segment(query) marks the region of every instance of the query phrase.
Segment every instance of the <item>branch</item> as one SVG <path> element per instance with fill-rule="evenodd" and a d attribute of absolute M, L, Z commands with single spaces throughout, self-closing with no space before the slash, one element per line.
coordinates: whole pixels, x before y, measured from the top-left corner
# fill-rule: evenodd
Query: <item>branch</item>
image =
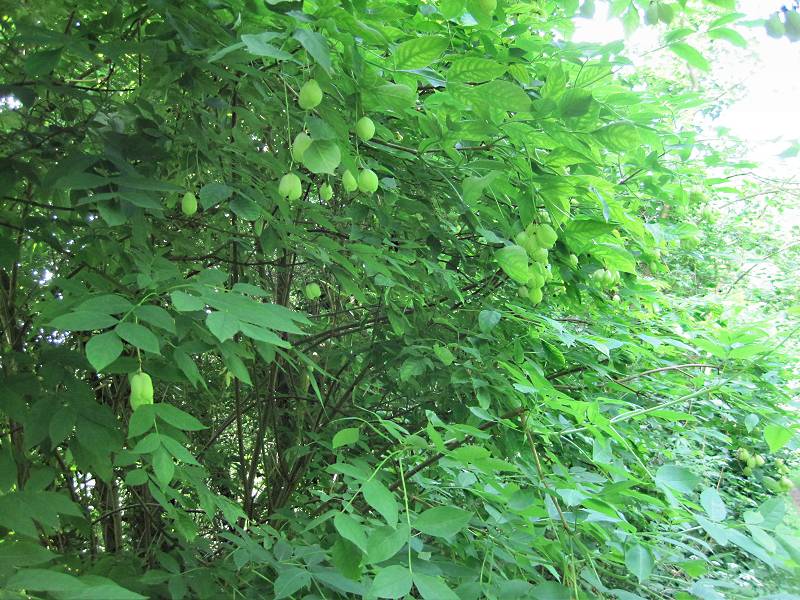
<path fill-rule="evenodd" d="M 768 259 L 777 254 L 779 254 L 795 246 L 800 245 L 800 241 L 795 241 L 784 246 L 768 254 L 759 260 L 749 268 L 739 275 L 730 286 L 724 295 L 723 298 L 727 297 L 736 285 L 751 272 L 756 268 L 762 264 Z"/>
<path fill-rule="evenodd" d="M 622 413 L 608 420 L 610 424 L 626 421 L 634 417 L 660 410 L 703 395 L 721 387 L 721 383 L 716 385 L 703 388 L 691 394 L 686 395 L 673 400 L 661 403 L 651 407 L 636 409 Z M 557 432 L 558 437 L 587 430 L 590 426 L 583 426 L 564 430 Z"/>
<path fill-rule="evenodd" d="M 665 367 L 648 370 L 643 372 L 619 379 L 613 380 L 609 383 L 615 383 L 620 384 L 644 376 L 651 374 L 674 370 L 679 370 L 685 368 L 711 368 L 720 371 L 721 367 L 716 365 L 703 363 L 689 363 L 687 364 L 673 365 Z"/>

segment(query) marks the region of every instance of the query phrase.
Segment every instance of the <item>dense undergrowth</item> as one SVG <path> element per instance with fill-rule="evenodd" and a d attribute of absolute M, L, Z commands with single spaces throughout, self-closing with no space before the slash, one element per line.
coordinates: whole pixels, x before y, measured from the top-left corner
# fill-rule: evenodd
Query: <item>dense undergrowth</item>
<path fill-rule="evenodd" d="M 591 18 L 594 3 L 501 0 L 260 2 L 40 1 L 2 7 L 0 325 L 2 332 L 0 470 L 0 598 L 371 598 L 478 599 L 797 598 L 800 538 L 789 490 L 796 461 L 794 400 L 800 319 L 795 272 L 799 248 L 787 243 L 779 211 L 796 197 L 791 182 L 769 192 L 726 140 L 709 141 L 689 116 L 719 109 L 702 91 L 711 64 L 697 46 L 743 43 L 735 1 L 597 3 L 630 29 L 651 26 L 677 61 L 669 78 L 631 68 L 624 42 L 596 46 L 566 41 L 578 13 Z M 753 271 L 741 257 L 762 257 L 771 268 Z"/>

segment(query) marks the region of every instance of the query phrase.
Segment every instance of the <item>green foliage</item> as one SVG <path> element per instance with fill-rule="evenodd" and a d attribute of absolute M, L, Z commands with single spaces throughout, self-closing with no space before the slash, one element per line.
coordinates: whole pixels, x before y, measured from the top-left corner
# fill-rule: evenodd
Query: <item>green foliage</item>
<path fill-rule="evenodd" d="M 85 598 L 537 598 L 738 598 L 800 591 L 797 518 L 785 494 L 798 460 L 791 392 L 799 311 L 787 292 L 765 299 L 781 312 L 783 331 L 747 314 L 753 297 L 732 306 L 710 291 L 736 284 L 736 252 L 758 247 L 744 216 L 728 229 L 712 225 L 709 201 L 737 191 L 725 174 L 742 165 L 675 118 L 686 110 L 714 110 L 698 91 L 627 66 L 624 42 L 595 47 L 565 42 L 573 17 L 611 14 L 631 31 L 644 22 L 664 29 L 664 54 L 681 58 L 676 69 L 712 70 L 698 38 L 742 44 L 734 2 L 496 2 L 492 0 L 177 3 L 162 0 L 42 2 L 4 8 L 0 126 L 3 204 L 0 210 L 0 378 L 0 585 L 10 597 Z"/>

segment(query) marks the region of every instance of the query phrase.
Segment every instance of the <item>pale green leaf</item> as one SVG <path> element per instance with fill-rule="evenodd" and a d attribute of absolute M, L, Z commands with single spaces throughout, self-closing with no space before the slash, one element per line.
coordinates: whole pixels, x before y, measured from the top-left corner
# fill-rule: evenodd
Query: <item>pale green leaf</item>
<path fill-rule="evenodd" d="M 393 54 L 395 61 L 396 69 L 411 70 L 420 69 L 431 64 L 442 54 L 449 44 L 449 40 L 445 37 L 441 36 L 421 36 L 405 42 L 399 45 L 395 50 Z"/>

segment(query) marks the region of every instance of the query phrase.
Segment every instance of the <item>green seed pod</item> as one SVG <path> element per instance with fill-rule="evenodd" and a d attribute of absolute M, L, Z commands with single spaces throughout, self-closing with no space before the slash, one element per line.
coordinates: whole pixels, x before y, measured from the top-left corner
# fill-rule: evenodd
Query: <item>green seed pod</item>
<path fill-rule="evenodd" d="M 800 14 L 795 10 L 790 10 L 785 13 L 785 34 L 788 39 L 793 42 L 800 40 Z"/>
<path fill-rule="evenodd" d="M 497 0 L 477 0 L 477 3 L 481 11 L 487 14 L 492 14 L 496 11 L 497 5 Z"/>
<path fill-rule="evenodd" d="M 756 468 L 757 464 L 756 458 L 752 456 L 751 456 L 747 458 L 746 463 L 748 468 L 752 469 Z"/>
<path fill-rule="evenodd" d="M 646 25 L 654 25 L 658 23 L 658 6 L 655 2 L 651 2 L 645 11 L 644 21 Z"/>
<path fill-rule="evenodd" d="M 291 149 L 291 155 L 294 161 L 298 162 L 302 162 L 303 156 L 305 152 L 312 142 L 312 138 L 304 132 L 300 132 L 294 139 Z"/>
<path fill-rule="evenodd" d="M 759 454 L 754 457 L 755 461 L 757 467 L 763 467 L 765 463 L 765 458 L 761 455 Z"/>
<path fill-rule="evenodd" d="M 522 246 L 530 257 L 534 255 L 538 252 L 540 248 L 537 241 L 535 237 L 528 236 L 526 237 Z"/>
<path fill-rule="evenodd" d="M 552 248 L 555 244 L 558 238 L 557 234 L 551 226 L 547 224 L 541 224 L 536 229 L 536 239 L 540 246 L 544 248 Z"/>
<path fill-rule="evenodd" d="M 540 263 L 532 262 L 529 267 L 529 276 L 537 275 L 541 276 L 544 280 L 546 277 L 547 269 Z"/>
<path fill-rule="evenodd" d="M 327 183 L 325 183 L 320 186 L 319 194 L 322 199 L 328 201 L 333 197 L 333 191 L 332 187 Z"/>
<path fill-rule="evenodd" d="M 742 469 L 742 473 L 746 476 L 748 476 L 752 475 L 753 471 L 751 467 L 747 466 Z"/>
<path fill-rule="evenodd" d="M 538 248 L 535 252 L 531 253 L 531 259 L 536 262 L 542 264 L 548 264 L 548 250 L 544 248 Z"/>
<path fill-rule="evenodd" d="M 356 126 L 356 133 L 359 138 L 364 141 L 369 141 L 375 135 L 375 126 L 373 121 L 369 117 L 365 116 L 359 119 Z"/>
<path fill-rule="evenodd" d="M 526 284 L 530 288 L 534 289 L 536 288 L 540 288 L 544 285 L 545 279 L 543 275 L 535 272 L 532 272 Z"/>
<path fill-rule="evenodd" d="M 193 192 L 186 192 L 183 197 L 181 203 L 181 210 L 185 215 L 190 216 L 194 215 L 197 211 L 197 199 Z"/>
<path fill-rule="evenodd" d="M 579 263 L 578 257 L 574 254 L 570 254 L 569 259 L 569 265 L 573 268 L 577 268 Z"/>
<path fill-rule="evenodd" d="M 529 239 L 530 239 L 526 231 L 521 231 L 514 236 L 515 243 L 523 247 L 525 247 Z"/>
<path fill-rule="evenodd" d="M 279 183 L 279 195 L 291 201 L 299 199 L 302 194 L 302 186 L 300 178 L 295 173 L 286 173 L 281 179 Z"/>
<path fill-rule="evenodd" d="M 777 13 L 776 13 L 767 20 L 765 24 L 765 28 L 767 33 L 770 37 L 778 39 L 782 37 L 786 32 L 784 24 Z"/>
<path fill-rule="evenodd" d="M 316 283 L 311 283 L 305 286 L 305 293 L 306 297 L 310 300 L 315 300 L 321 296 L 321 290 L 320 286 Z"/>
<path fill-rule="evenodd" d="M 517 291 L 517 292 L 520 297 L 527 298 L 528 296 L 529 291 L 527 287 L 525 286 L 520 286 Z"/>
<path fill-rule="evenodd" d="M 302 86 L 299 92 L 298 105 L 305 110 L 311 110 L 321 103 L 323 95 L 322 91 L 318 83 L 313 79 L 311 79 Z"/>
<path fill-rule="evenodd" d="M 528 293 L 528 298 L 533 305 L 539 304 L 543 300 L 543 295 L 542 288 L 531 288 Z"/>
<path fill-rule="evenodd" d="M 769 476 L 763 476 L 763 482 L 766 488 L 771 491 L 775 493 L 782 491 L 779 481 Z"/>
<path fill-rule="evenodd" d="M 358 183 L 356 179 L 353 175 L 349 170 L 345 170 L 342 176 L 342 185 L 346 192 L 352 192 L 358 189 Z"/>
<path fill-rule="evenodd" d="M 780 479 L 779 483 L 783 491 L 788 491 L 793 487 L 793 483 L 792 480 L 785 476 L 784 476 Z"/>
<path fill-rule="evenodd" d="M 130 397 L 129 399 L 131 407 L 134 410 L 141 406 L 149 404 L 153 404 L 154 394 L 153 384 L 150 376 L 146 373 L 140 371 L 130 377 Z"/>
<path fill-rule="evenodd" d="M 370 169 L 364 169 L 359 173 L 358 180 L 358 189 L 364 193 L 374 193 L 378 188 L 379 183 L 377 175 Z"/>
<path fill-rule="evenodd" d="M 674 17 L 674 9 L 672 5 L 663 2 L 658 4 L 658 19 L 666 24 L 670 24 Z"/>

